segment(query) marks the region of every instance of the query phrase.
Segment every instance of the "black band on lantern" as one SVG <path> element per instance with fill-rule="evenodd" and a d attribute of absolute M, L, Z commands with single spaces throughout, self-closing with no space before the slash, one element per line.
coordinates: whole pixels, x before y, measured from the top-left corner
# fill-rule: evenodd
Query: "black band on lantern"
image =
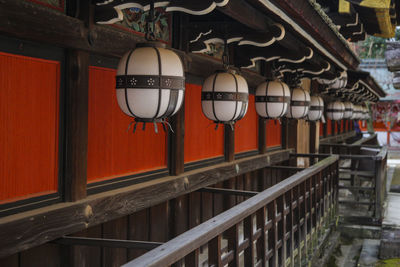
<path fill-rule="evenodd" d="M 262 102 L 273 103 L 286 103 L 290 102 L 290 97 L 288 96 L 255 96 L 255 102 L 258 103 Z"/>
<path fill-rule="evenodd" d="M 325 108 L 322 106 L 310 106 L 309 110 L 316 111 L 321 111 Z"/>
<path fill-rule="evenodd" d="M 291 102 L 291 106 L 308 106 L 310 105 L 310 101 L 300 101 L 292 100 Z"/>
<path fill-rule="evenodd" d="M 327 109 L 326 112 L 344 112 L 344 110 L 342 109 Z"/>
<path fill-rule="evenodd" d="M 145 88 L 152 89 L 159 89 L 159 83 L 162 89 L 177 90 L 185 90 L 185 78 L 177 76 L 169 76 L 147 75 L 117 75 L 116 78 L 116 89 L 120 89 L 131 88 L 135 89 L 137 88 L 141 89 Z"/>
<path fill-rule="evenodd" d="M 205 101 L 209 100 L 210 101 L 237 101 L 246 102 L 248 99 L 248 93 L 244 93 L 226 92 L 213 92 L 209 91 L 211 92 L 202 92 L 201 96 L 201 100 L 205 100 Z"/>

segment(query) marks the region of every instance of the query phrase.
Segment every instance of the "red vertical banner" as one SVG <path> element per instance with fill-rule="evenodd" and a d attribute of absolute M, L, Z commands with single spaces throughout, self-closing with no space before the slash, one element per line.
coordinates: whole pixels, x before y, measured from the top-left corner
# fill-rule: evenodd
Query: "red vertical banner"
<path fill-rule="evenodd" d="M 152 124 L 147 124 L 144 132 L 142 128 L 141 122 L 134 133 L 132 124 L 133 119 L 122 112 L 118 105 L 115 92 L 115 79 L 116 71 L 112 69 L 96 67 L 89 67 L 89 105 L 88 128 L 88 166 L 87 170 L 88 182 L 92 182 L 156 170 L 165 168 L 167 167 L 166 144 L 166 134 L 161 128 L 156 134 Z M 128 131 L 129 124 L 131 126 Z"/>
<path fill-rule="evenodd" d="M 19 199 L 58 192 L 58 160 L 59 126 L 60 62 L 4 53 L 0 53 L 0 123 L 1 127 L 0 136 L 0 203 L 14 201 Z"/>

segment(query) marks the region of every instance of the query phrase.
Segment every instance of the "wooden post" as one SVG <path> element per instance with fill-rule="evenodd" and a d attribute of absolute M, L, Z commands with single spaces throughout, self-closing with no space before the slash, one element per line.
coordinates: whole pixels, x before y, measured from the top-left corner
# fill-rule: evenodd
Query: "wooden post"
<path fill-rule="evenodd" d="M 224 153 L 225 161 L 230 162 L 234 160 L 235 152 L 235 133 L 233 129 L 232 129 L 230 125 L 225 124 L 224 127 Z"/>
<path fill-rule="evenodd" d="M 311 123 L 310 121 L 310 138 L 309 149 L 309 153 L 313 154 L 318 153 L 317 140 L 317 138 L 319 138 L 317 131 L 317 122 L 312 121 Z M 315 158 L 311 158 L 311 163 L 309 164 L 314 164 L 315 160 Z"/>
<path fill-rule="evenodd" d="M 65 141 L 66 145 L 65 162 L 65 199 L 68 201 L 76 201 L 86 197 L 87 171 L 88 116 L 88 105 L 89 53 L 76 50 L 68 50 L 67 55 L 67 81 L 65 97 Z"/>
<path fill-rule="evenodd" d="M 266 136 L 266 126 L 268 121 L 265 119 L 259 116 L 258 117 L 258 148 L 259 154 L 265 154 L 267 150 L 267 146 L 266 141 L 267 143 Z"/>
<path fill-rule="evenodd" d="M 169 132 L 168 139 L 169 137 L 169 156 L 168 160 L 169 164 L 170 175 L 178 175 L 184 172 L 184 140 L 185 130 L 184 126 L 185 112 L 185 104 L 183 103 L 181 108 L 171 119 L 171 126 L 174 132 Z"/>
<path fill-rule="evenodd" d="M 282 147 L 283 149 L 287 149 L 289 147 L 288 144 L 288 134 L 289 128 L 288 130 L 289 123 L 289 119 L 285 118 L 282 118 L 281 135 L 281 139 Z"/>
<path fill-rule="evenodd" d="M 287 148 L 294 148 L 297 152 L 297 144 L 298 126 L 298 120 L 294 119 L 290 119 L 292 120 L 288 120 L 287 134 L 287 138 L 288 138 Z"/>

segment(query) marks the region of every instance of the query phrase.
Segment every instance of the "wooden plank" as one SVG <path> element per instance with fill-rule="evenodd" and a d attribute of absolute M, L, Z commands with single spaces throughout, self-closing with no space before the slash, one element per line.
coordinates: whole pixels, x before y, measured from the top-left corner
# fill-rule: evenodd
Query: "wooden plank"
<path fill-rule="evenodd" d="M 20 267 L 41 267 L 45 266 L 52 267 L 56 267 L 60 266 L 59 245 L 53 244 L 45 244 L 22 252 L 21 251 L 20 258 Z"/>
<path fill-rule="evenodd" d="M 163 203 L 159 204 L 150 208 L 150 241 L 162 242 L 166 242 L 169 238 L 169 205 L 168 201 Z"/>
<path fill-rule="evenodd" d="M 19 254 L 14 254 L 14 255 L 4 258 L 0 258 L 0 266 L 11 267 L 19 267 Z"/>
<path fill-rule="evenodd" d="M 222 267 L 221 248 L 221 243 L 222 239 L 221 235 L 219 235 L 214 238 L 208 243 L 208 262 L 209 266 L 211 266 Z"/>
<path fill-rule="evenodd" d="M 65 130 L 65 174 L 64 178 L 65 182 L 65 197 L 67 201 L 74 201 L 82 199 L 86 197 L 87 171 L 87 155 L 88 133 L 88 95 L 89 69 L 89 53 L 75 50 L 69 50 L 67 54 L 67 87 L 65 95 L 66 99 L 65 110 Z"/>
<path fill-rule="evenodd" d="M 171 225 L 171 229 L 170 236 L 171 238 L 175 237 L 189 229 L 189 199 L 191 194 L 182 196 L 180 196 L 170 201 Z"/>
<path fill-rule="evenodd" d="M 128 216 L 128 229 L 127 238 L 130 240 L 137 240 L 146 241 L 150 240 L 149 235 L 149 209 L 145 209 Z M 147 250 L 141 249 L 128 249 L 128 260 L 134 259 L 142 255 L 147 252 Z"/>
<path fill-rule="evenodd" d="M 112 221 L 107 222 L 102 225 L 103 234 L 102 235 L 103 238 L 118 239 L 127 239 L 127 235 L 128 224 L 127 217 L 123 217 Z M 103 247 L 103 266 L 118 267 L 123 264 L 127 261 L 127 249 L 123 248 L 111 248 Z"/>
<path fill-rule="evenodd" d="M 22 250 L 37 246 L 55 239 L 122 216 L 131 214 L 139 210 L 152 206 L 188 193 L 209 185 L 276 163 L 286 160 L 289 156 L 289 150 L 283 150 L 245 158 L 229 163 L 223 163 L 188 172 L 178 176 L 166 177 L 94 195 L 77 202 L 67 203 L 61 203 L 27 212 L 0 218 L 0 258 L 10 255 Z"/>
<path fill-rule="evenodd" d="M 197 192 L 192 192 L 189 196 L 189 209 L 188 214 L 185 215 L 189 217 L 189 228 L 193 228 L 201 223 L 201 213 L 202 209 L 201 202 L 201 193 Z"/>

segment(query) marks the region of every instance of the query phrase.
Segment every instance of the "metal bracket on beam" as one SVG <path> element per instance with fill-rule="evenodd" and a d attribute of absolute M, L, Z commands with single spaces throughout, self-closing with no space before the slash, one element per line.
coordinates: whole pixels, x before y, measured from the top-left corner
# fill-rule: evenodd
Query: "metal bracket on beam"
<path fill-rule="evenodd" d="M 51 242 L 63 245 L 73 245 L 94 246 L 116 248 L 140 249 L 151 250 L 163 244 L 164 243 L 158 242 L 138 241 L 130 240 L 108 239 L 98 238 L 78 237 L 64 236 Z"/>
<path fill-rule="evenodd" d="M 231 189 L 215 188 L 210 187 L 206 187 L 198 190 L 196 191 L 198 192 L 215 193 L 220 194 L 235 195 L 240 196 L 251 197 L 256 195 L 260 192 L 251 191 L 248 191 Z"/>

